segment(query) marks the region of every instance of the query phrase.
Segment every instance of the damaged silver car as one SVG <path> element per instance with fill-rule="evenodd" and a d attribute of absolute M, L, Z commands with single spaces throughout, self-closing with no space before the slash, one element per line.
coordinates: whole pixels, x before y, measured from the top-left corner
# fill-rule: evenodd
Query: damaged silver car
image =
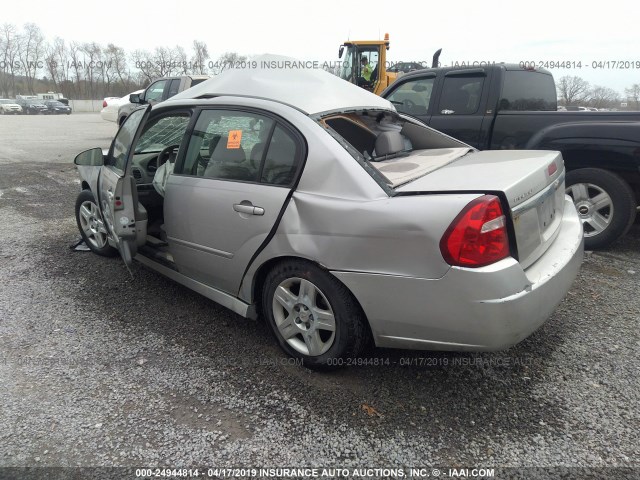
<path fill-rule="evenodd" d="M 540 327 L 567 293 L 582 263 L 583 231 L 572 201 L 564 193 L 565 171 L 561 153 L 548 151 L 478 151 L 401 114 L 387 101 L 323 71 L 257 68 L 249 70 L 230 70 L 155 106 L 138 108 L 125 121 L 105 154 L 99 148 L 81 153 L 75 160 L 83 183 L 76 205 L 77 224 L 90 250 L 103 256 L 119 252 L 126 264 L 136 260 L 248 318 L 265 317 L 283 350 L 313 366 L 335 365 L 337 359 L 354 358 L 369 340 L 382 347 L 440 350 L 501 350 L 517 343 Z"/>

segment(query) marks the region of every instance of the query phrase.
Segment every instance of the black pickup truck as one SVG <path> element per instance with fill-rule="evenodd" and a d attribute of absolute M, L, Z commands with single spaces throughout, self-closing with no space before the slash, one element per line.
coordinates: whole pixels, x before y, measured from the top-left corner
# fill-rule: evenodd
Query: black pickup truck
<path fill-rule="evenodd" d="M 531 69 L 509 64 L 492 64 L 480 67 L 463 67 L 435 68 L 416 71 L 402 76 L 381 94 L 393 103 L 398 111 L 415 117 L 432 127 L 479 149 L 540 149 L 561 151 L 567 168 L 566 191 L 573 199 L 584 226 L 586 247 L 592 249 L 604 247 L 625 233 L 634 222 L 640 199 L 640 112 L 558 112 L 556 90 L 552 75 L 544 69 Z"/>

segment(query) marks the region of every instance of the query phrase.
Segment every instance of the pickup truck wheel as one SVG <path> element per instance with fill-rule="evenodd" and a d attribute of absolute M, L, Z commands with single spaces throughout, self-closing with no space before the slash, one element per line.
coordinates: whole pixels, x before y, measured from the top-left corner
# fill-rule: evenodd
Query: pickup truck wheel
<path fill-rule="evenodd" d="M 627 232 L 635 220 L 636 212 L 636 202 L 634 194 L 629 185 L 618 175 L 606 170 L 594 168 L 585 168 L 568 172 L 566 179 L 566 193 L 572 197 L 580 218 L 583 224 L 586 249 L 597 249 L 605 247 Z"/>
<path fill-rule="evenodd" d="M 274 334 L 283 350 L 292 356 L 301 359 L 306 367 L 324 369 L 345 365 L 346 360 L 356 358 L 366 343 L 368 330 L 366 326 L 364 315 L 356 301 L 346 287 L 328 273 L 311 263 L 292 259 L 276 265 L 268 274 L 263 285 L 262 300 L 262 309 Z"/>

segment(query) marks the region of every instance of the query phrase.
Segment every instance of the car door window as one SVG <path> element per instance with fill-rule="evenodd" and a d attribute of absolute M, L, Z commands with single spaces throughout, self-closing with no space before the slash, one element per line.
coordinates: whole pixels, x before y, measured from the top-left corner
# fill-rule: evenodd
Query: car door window
<path fill-rule="evenodd" d="M 146 110 L 145 108 L 140 108 L 131 113 L 127 118 L 114 139 L 112 145 L 110 154 L 105 162 L 105 166 L 110 166 L 124 173 L 125 167 L 129 150 L 141 120 Z"/>
<path fill-rule="evenodd" d="M 275 121 L 258 113 L 238 112 L 223 110 L 205 110 L 200 114 L 190 140 L 187 152 L 182 166 L 177 166 L 175 173 L 210 178 L 258 182 L 263 153 Z"/>
<path fill-rule="evenodd" d="M 285 129 L 278 125 L 275 129 L 270 142 L 269 146 L 261 171 L 261 183 L 265 183 L 277 185 L 289 185 L 293 182 L 298 165 L 298 160 L 300 157 L 300 146 L 290 134 Z"/>
<path fill-rule="evenodd" d="M 387 98 L 395 107 L 399 112 L 411 115 L 425 115 L 427 114 L 433 88 L 435 77 L 423 78 L 404 82 L 390 94 Z"/>
<path fill-rule="evenodd" d="M 179 145 L 181 142 L 189 122 L 189 114 L 181 112 L 160 117 L 160 118 L 150 120 L 145 126 L 143 131 L 136 145 L 135 154 L 145 154 L 159 152 L 165 148 L 174 145 Z"/>
<path fill-rule="evenodd" d="M 181 80 L 179 79 L 175 79 L 173 80 L 172 80 L 169 86 L 169 91 L 167 97 L 168 98 L 170 98 L 174 96 L 178 93 L 179 93 L 179 89 Z"/>
<path fill-rule="evenodd" d="M 485 78 L 484 76 L 450 76 L 445 78 L 439 105 L 439 110 L 441 114 L 456 115 L 471 115 L 476 113 L 480 104 L 480 99 Z"/>
<path fill-rule="evenodd" d="M 152 102 L 150 101 L 158 102 L 162 101 L 163 94 L 167 81 L 168 80 L 161 80 L 154 83 L 149 87 L 145 93 L 145 98 L 144 98 L 146 102 Z"/>

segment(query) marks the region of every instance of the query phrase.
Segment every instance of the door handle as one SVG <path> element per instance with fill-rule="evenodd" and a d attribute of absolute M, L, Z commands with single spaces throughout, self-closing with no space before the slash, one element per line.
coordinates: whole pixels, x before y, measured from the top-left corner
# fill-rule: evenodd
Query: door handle
<path fill-rule="evenodd" d="M 252 215 L 256 215 L 260 216 L 264 215 L 264 208 L 255 206 L 249 203 L 241 203 L 239 204 L 234 204 L 233 207 L 234 211 L 241 213 Z"/>

